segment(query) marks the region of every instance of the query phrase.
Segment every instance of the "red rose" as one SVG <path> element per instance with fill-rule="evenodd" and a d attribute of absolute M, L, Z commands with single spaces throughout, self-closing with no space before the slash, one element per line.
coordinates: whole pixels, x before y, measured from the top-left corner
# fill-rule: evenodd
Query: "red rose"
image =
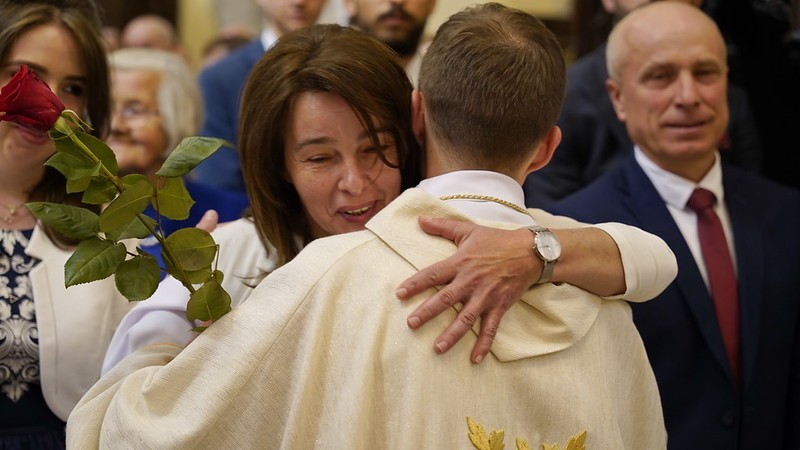
<path fill-rule="evenodd" d="M 22 65 L 20 69 L 6 85 L 0 90 L 0 112 L 5 112 L 0 117 L 0 121 L 9 121 L 36 130 L 45 132 L 51 129 L 62 112 L 66 107 L 52 91 L 47 84 L 36 76 L 26 65 Z"/>

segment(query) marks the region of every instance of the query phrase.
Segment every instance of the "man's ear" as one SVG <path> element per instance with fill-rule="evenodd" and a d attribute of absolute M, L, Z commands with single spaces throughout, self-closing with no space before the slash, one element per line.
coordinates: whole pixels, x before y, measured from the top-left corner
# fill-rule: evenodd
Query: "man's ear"
<path fill-rule="evenodd" d="M 620 121 L 625 122 L 626 116 L 625 110 L 623 102 L 623 95 L 618 82 L 610 78 L 606 80 L 606 86 L 610 99 L 615 111 L 617 116 Z"/>
<path fill-rule="evenodd" d="M 416 140 L 420 147 L 424 148 L 426 128 L 425 125 L 425 104 L 423 94 L 415 88 L 411 94 L 411 112 L 412 116 L 411 119 L 412 131 Z"/>
<path fill-rule="evenodd" d="M 538 145 L 535 155 L 529 165 L 526 172 L 528 174 L 541 168 L 548 164 L 553 155 L 555 150 L 561 142 L 562 136 L 562 132 L 558 126 L 553 126 L 542 141 Z"/>

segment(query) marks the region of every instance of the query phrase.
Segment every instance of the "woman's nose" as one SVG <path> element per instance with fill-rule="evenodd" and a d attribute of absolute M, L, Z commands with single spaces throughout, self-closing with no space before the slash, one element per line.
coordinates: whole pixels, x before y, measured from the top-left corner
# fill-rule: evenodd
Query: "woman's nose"
<path fill-rule="evenodd" d="M 114 109 L 111 114 L 110 129 L 111 133 L 122 133 L 128 129 L 128 122 L 120 112 Z"/>
<path fill-rule="evenodd" d="M 366 169 L 356 162 L 346 164 L 340 182 L 340 189 L 354 195 L 360 194 L 370 183 L 370 171 Z"/>

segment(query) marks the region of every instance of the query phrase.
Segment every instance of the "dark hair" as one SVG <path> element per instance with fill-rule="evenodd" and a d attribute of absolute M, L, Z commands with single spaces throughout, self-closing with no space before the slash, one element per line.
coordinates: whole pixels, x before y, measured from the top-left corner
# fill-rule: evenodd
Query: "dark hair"
<path fill-rule="evenodd" d="M 36 27 L 49 24 L 56 24 L 69 31 L 76 41 L 83 54 L 83 60 L 86 65 L 87 81 L 87 120 L 94 129 L 90 132 L 98 138 L 105 135 L 109 125 L 110 115 L 110 98 L 109 73 L 103 41 L 99 34 L 99 14 L 95 8 L 93 15 L 87 16 L 94 2 L 83 0 L 36 2 L 19 5 L 14 2 L 2 0 L 8 2 L 0 14 L 0 63 L 5 63 L 16 40 L 24 33 Z M 46 167 L 44 177 L 33 189 L 29 197 L 29 201 L 42 201 L 83 206 L 98 210 L 97 207 L 81 204 L 80 195 L 66 193 L 66 180 L 58 171 L 50 167 Z M 42 225 L 45 232 L 56 244 L 63 246 L 74 245 L 77 241 L 67 238 L 49 227 Z M 54 6 L 56 3 L 64 7 Z"/>
<path fill-rule="evenodd" d="M 29 6 L 37 4 L 42 5 L 49 5 L 64 11 L 75 11 L 81 13 L 85 18 L 91 22 L 94 27 L 98 29 L 102 27 L 103 21 L 102 10 L 94 0 L 0 0 L 0 15 L 5 15 L 15 7 L 24 6 Z"/>
<path fill-rule="evenodd" d="M 419 180 L 419 152 L 411 132 L 410 117 L 410 97 L 412 86 L 396 54 L 383 44 L 364 32 L 329 24 L 312 26 L 283 35 L 253 69 L 245 86 L 240 114 L 239 137 L 242 170 L 251 204 L 252 215 L 261 240 L 267 250 L 273 245 L 277 253 L 277 265 L 281 266 L 296 256 L 301 246 L 312 239 L 308 222 L 299 196 L 293 185 L 287 180 L 284 159 L 284 137 L 292 103 L 302 92 L 325 92 L 337 95 L 349 104 L 374 142 L 378 143 L 376 128 L 386 127 L 395 140 L 404 186 L 414 186 Z M 297 243 L 298 235 L 303 242 Z"/>
<path fill-rule="evenodd" d="M 533 146 L 542 140 L 555 124 L 565 92 L 565 63 L 558 40 L 539 20 L 527 13 L 495 3 L 488 3 L 468 8 L 450 17 L 438 30 L 422 62 L 419 79 L 419 88 L 425 100 L 429 131 L 439 138 L 445 155 L 453 160 L 505 172 L 518 166 L 529 153 Z"/>

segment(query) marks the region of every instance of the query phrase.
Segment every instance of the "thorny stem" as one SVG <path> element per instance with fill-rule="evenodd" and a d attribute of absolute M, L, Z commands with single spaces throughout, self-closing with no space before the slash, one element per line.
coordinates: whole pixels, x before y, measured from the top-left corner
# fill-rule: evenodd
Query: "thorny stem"
<path fill-rule="evenodd" d="M 67 135 L 74 144 L 89 158 L 93 161 L 100 164 L 101 171 L 103 176 L 111 181 L 120 193 L 125 189 L 120 179 L 110 171 L 107 168 L 102 162 L 77 136 L 69 123 L 70 121 L 83 130 L 83 125 L 80 120 L 74 112 L 70 110 L 65 110 L 55 123 L 54 128 L 61 133 Z M 165 253 L 165 257 L 177 271 L 177 274 L 173 274 L 192 294 L 196 292 L 194 286 L 188 281 L 188 277 L 185 271 L 178 261 L 171 249 L 166 243 L 165 239 L 160 232 L 150 225 L 144 218 L 143 214 L 138 214 L 137 218 L 157 240 Z M 64 117 L 65 114 L 70 115 L 69 120 Z"/>

